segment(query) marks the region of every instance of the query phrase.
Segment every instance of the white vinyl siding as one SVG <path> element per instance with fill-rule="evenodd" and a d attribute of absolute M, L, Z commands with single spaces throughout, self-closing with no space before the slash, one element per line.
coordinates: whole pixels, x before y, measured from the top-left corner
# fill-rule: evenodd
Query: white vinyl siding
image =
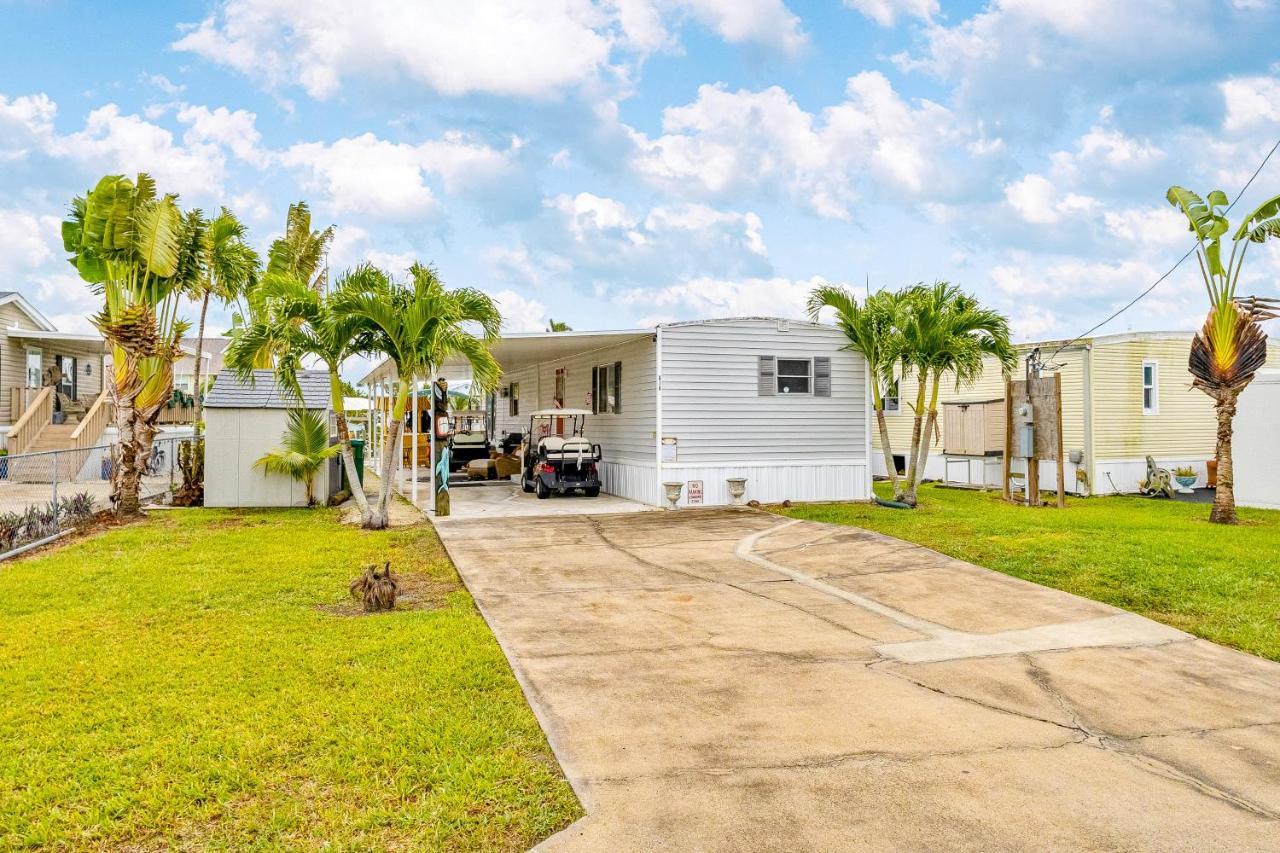
<path fill-rule="evenodd" d="M 860 355 L 842 349 L 848 341 L 838 329 L 794 323 L 781 333 L 775 320 L 734 320 L 667 326 L 662 329 L 663 435 L 677 439 L 677 464 L 761 464 L 827 460 L 831 462 L 865 461 L 866 423 L 865 363 Z M 808 393 L 764 394 L 763 364 L 771 358 L 780 384 L 788 371 L 787 361 L 805 362 L 810 384 Z M 829 358 L 830 397 L 813 395 L 813 360 Z"/>

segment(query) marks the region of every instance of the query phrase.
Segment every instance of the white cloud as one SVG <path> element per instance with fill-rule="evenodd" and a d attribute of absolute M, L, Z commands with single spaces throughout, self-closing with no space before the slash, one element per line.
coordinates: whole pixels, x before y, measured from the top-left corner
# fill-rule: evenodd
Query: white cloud
<path fill-rule="evenodd" d="M 938 0 L 844 0 L 844 6 L 858 11 L 883 26 L 893 26 L 900 17 L 912 17 L 930 22 L 939 11 Z"/>
<path fill-rule="evenodd" d="M 332 143 L 316 142 L 294 144 L 278 156 L 281 163 L 300 172 L 306 189 L 324 193 L 325 203 L 334 214 L 359 213 L 381 218 L 401 220 L 431 213 L 436 206 L 435 196 L 427 181 L 429 177 L 438 178 L 448 192 L 463 192 L 494 180 L 508 169 L 511 157 L 518 148 L 518 140 L 508 150 L 502 151 L 455 133 L 416 145 L 391 142 L 366 133 L 356 137 L 340 139 Z"/>
<path fill-rule="evenodd" d="M 490 294 L 498 304 L 502 317 L 502 329 L 507 332 L 532 332 L 544 330 L 548 324 L 547 309 L 540 301 L 529 299 L 510 289 L 507 289 Z"/>
<path fill-rule="evenodd" d="M 225 106 L 211 110 L 205 106 L 183 104 L 176 113 L 178 121 L 189 126 L 182 139 L 189 146 L 212 143 L 224 146 L 234 153 L 238 158 L 254 165 L 265 165 L 265 156 L 260 147 L 262 138 L 256 127 L 256 114 L 245 110 L 228 110 Z"/>
<path fill-rule="evenodd" d="M 182 84 L 175 84 L 166 76 L 162 74 L 145 75 L 146 82 L 168 95 L 175 96 L 183 92 L 187 87 Z"/>
<path fill-rule="evenodd" d="M 213 15 L 194 25 L 173 45 L 277 87 L 297 84 L 315 99 L 331 98 L 348 78 L 405 79 L 451 97 L 477 93 L 544 99 L 621 75 L 619 49 L 638 56 L 671 44 L 667 20 L 691 17 L 731 43 L 757 43 L 793 53 L 806 42 L 797 17 L 779 0 L 545 0 L 492 0 L 476 3 L 403 3 L 396 0 L 367 0 L 356 5 L 338 0 L 318 0 L 300 5 L 271 0 L 225 0 Z"/>
<path fill-rule="evenodd" d="M 55 256 L 49 240 L 58 233 L 58 221 L 52 217 L 41 217 L 22 210 L 0 209 L 0 232 L 5 235 L 4 251 L 0 253 L 0 274 L 16 276 L 39 267 Z"/>
<path fill-rule="evenodd" d="M 1081 194 L 1069 193 L 1060 196 L 1054 184 L 1040 174 L 1027 174 L 1021 179 L 1005 186 L 1004 190 L 1006 199 L 1025 221 L 1038 225 L 1056 224 L 1065 216 L 1088 215 L 1100 205 L 1096 199 Z"/>
<path fill-rule="evenodd" d="M 708 196 L 791 195 L 824 217 L 849 218 L 861 183 L 880 184 L 893 191 L 915 194 L 944 191 L 958 180 L 945 163 L 946 154 L 956 143 L 979 136 L 958 127 L 954 117 L 945 107 L 926 100 L 911 103 L 901 98 L 880 72 L 864 72 L 846 81 L 846 100 L 815 115 L 802 109 L 786 91 L 776 86 L 757 92 L 742 90 L 731 92 L 721 85 L 702 85 L 695 102 L 663 111 L 663 135 L 653 139 L 631 130 L 636 150 L 632 165 L 642 176 L 674 192 L 693 191 Z"/>
<path fill-rule="evenodd" d="M 816 276 L 805 281 L 780 277 L 728 280 L 702 276 L 657 289 L 636 288 L 619 294 L 618 301 L 625 306 L 642 306 L 648 309 L 665 309 L 666 313 L 653 313 L 640 321 L 643 326 L 675 318 L 718 318 L 744 316 L 761 316 L 805 319 L 805 303 L 811 289 L 826 282 Z"/>
<path fill-rule="evenodd" d="M 57 110 L 56 104 L 44 93 L 32 95 L 18 96 L 12 99 L 0 93 L 0 161 L 23 159 L 34 149 L 43 146 L 54 134 L 54 121 Z"/>
<path fill-rule="evenodd" d="M 1263 76 L 1234 78 L 1223 81 L 1218 85 L 1225 103 L 1226 113 L 1223 125 L 1224 130 L 1231 132 L 1254 128 L 1260 124 L 1273 125 L 1280 121 L 1280 78 Z"/>
<path fill-rule="evenodd" d="M 1108 230 L 1116 236 L 1140 246 L 1159 248 L 1171 248 L 1181 245 L 1190 245 L 1191 236 L 1188 232 L 1187 222 L 1183 216 L 1171 207 L 1145 207 L 1110 211 L 1104 214 L 1104 222 Z"/>

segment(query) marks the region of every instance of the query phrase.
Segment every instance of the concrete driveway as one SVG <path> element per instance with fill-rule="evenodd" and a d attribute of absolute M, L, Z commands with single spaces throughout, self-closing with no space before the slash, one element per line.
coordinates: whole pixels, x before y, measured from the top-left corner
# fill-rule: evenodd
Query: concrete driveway
<path fill-rule="evenodd" d="M 438 526 L 451 556 L 501 642 L 588 815 L 544 844 L 547 850 L 1153 849 L 1214 850 L 1280 849 L 1280 665 L 1222 648 L 1115 609 L 988 571 L 888 537 L 851 528 L 791 521 L 752 511 L 719 510 L 625 515 L 442 521 Z"/>

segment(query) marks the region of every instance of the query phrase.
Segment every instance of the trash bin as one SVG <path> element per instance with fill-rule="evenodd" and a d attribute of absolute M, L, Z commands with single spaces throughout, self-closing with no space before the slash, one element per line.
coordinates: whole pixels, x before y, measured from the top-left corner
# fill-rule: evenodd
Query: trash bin
<path fill-rule="evenodd" d="M 354 463 L 360 485 L 363 489 L 364 459 L 364 445 L 365 443 L 363 439 L 351 439 L 351 443 Z"/>

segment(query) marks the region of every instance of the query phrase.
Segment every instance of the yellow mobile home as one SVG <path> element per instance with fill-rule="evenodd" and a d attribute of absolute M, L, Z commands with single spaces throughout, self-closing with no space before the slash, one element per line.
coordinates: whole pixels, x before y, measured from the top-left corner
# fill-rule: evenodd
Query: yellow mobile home
<path fill-rule="evenodd" d="M 1146 467 L 1145 457 L 1150 454 L 1163 467 L 1193 466 L 1199 474 L 1199 485 L 1206 485 L 1207 463 L 1215 453 L 1215 421 L 1211 399 L 1193 386 L 1187 368 L 1192 332 L 1134 332 L 1079 340 L 1057 352 L 1065 341 L 1048 341 L 1018 345 L 1022 359 L 1015 378 L 1021 378 L 1027 356 L 1035 349 L 1062 377 L 1064 450 L 1067 456 L 1066 477 L 1068 491 L 1101 494 L 1135 491 Z M 972 446 L 974 440 L 946 441 L 948 402 L 984 406 L 991 418 L 992 402 L 1004 399 L 1004 378 L 994 360 L 988 359 L 983 375 L 975 384 L 958 389 L 944 377 L 938 422 L 925 469 L 925 478 L 997 486 L 1000 478 L 1001 454 L 982 447 Z M 912 429 L 915 379 L 911 377 L 887 394 L 886 411 L 890 443 L 900 471 L 904 468 Z M 878 431 L 872 429 L 874 473 L 886 474 Z M 1047 489 L 1056 481 L 1052 463 L 1042 463 L 1041 482 Z M 1268 364 L 1280 366 L 1280 344 L 1271 343 Z M 975 416 L 969 415 L 964 422 L 969 429 Z M 959 422 L 951 412 L 952 429 Z"/>

